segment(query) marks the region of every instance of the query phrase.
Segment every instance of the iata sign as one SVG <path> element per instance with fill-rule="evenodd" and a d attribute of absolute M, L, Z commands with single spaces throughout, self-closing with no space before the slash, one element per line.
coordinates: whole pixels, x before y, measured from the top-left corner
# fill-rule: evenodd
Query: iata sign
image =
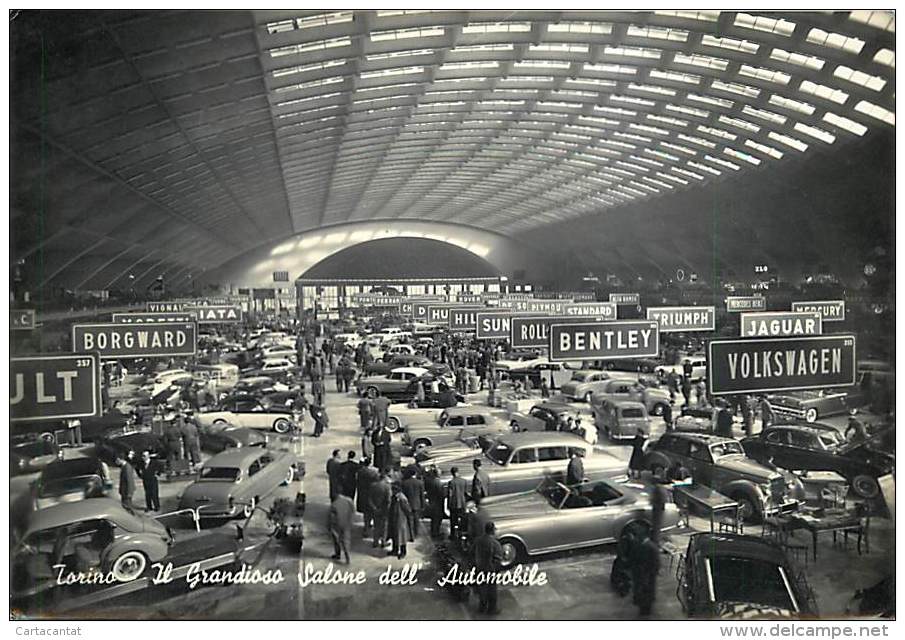
<path fill-rule="evenodd" d="M 183 323 L 188 322 L 194 322 L 196 318 L 194 312 L 185 312 L 183 313 L 116 313 L 112 314 L 112 321 L 116 324 L 133 324 L 156 323 L 179 322 Z"/>
<path fill-rule="evenodd" d="M 101 411 L 100 394 L 100 367 L 98 354 L 72 354 L 66 355 L 15 357 L 11 358 L 10 396 L 11 422 L 54 420 L 99 416 Z"/>
<path fill-rule="evenodd" d="M 838 300 L 836 301 L 820 301 L 798 302 L 792 302 L 792 311 L 801 312 L 816 312 L 821 314 L 823 322 L 840 321 L 845 321 L 845 300 Z"/>
<path fill-rule="evenodd" d="M 640 320 L 636 321 L 623 321 L 558 324 L 551 325 L 549 335 L 550 361 L 588 360 L 647 357 L 656 357 L 659 353 L 659 337 L 658 324 L 654 321 Z"/>
<path fill-rule="evenodd" d="M 740 320 L 740 333 L 742 337 L 780 337 L 804 335 L 822 335 L 822 321 L 820 313 L 812 312 L 766 312 L 764 313 L 742 313 Z"/>
<path fill-rule="evenodd" d="M 625 305 L 636 305 L 640 304 L 640 293 L 609 293 L 609 300 L 611 303 Z"/>
<path fill-rule="evenodd" d="M 610 302 L 582 302 L 565 304 L 563 310 L 563 315 L 569 317 L 587 317 L 596 318 L 602 320 L 615 320 L 617 317 L 617 304 Z"/>
<path fill-rule="evenodd" d="M 199 323 L 239 323 L 243 321 L 243 312 L 240 306 L 197 306 L 192 309 L 195 313 Z"/>
<path fill-rule="evenodd" d="M 176 301 L 172 301 L 168 302 L 146 302 L 146 311 L 153 313 L 166 313 L 183 312 L 190 304 L 186 302 Z"/>
<path fill-rule="evenodd" d="M 73 325 L 73 350 L 79 352 L 99 352 L 102 357 L 115 358 L 195 355 L 197 340 L 195 322 L 185 323 L 120 324 Z"/>
<path fill-rule="evenodd" d="M 648 320 L 656 320 L 659 324 L 660 333 L 675 332 L 700 331 L 715 331 L 715 306 L 692 306 L 690 307 L 651 307 L 646 310 Z"/>
<path fill-rule="evenodd" d="M 10 330 L 31 330 L 35 328 L 36 324 L 36 315 L 34 309 L 10 309 Z"/>
<path fill-rule="evenodd" d="M 766 310 L 766 299 L 762 296 L 727 296 L 726 303 L 727 312 L 762 311 Z"/>
<path fill-rule="evenodd" d="M 815 389 L 854 385 L 856 380 L 856 340 L 853 334 L 763 339 L 712 340 L 708 345 L 707 378 L 712 395 Z"/>

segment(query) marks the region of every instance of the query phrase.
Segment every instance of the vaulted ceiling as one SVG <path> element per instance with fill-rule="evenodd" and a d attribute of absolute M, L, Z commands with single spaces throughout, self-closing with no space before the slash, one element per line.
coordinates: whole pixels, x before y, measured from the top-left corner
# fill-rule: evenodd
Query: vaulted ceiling
<path fill-rule="evenodd" d="M 560 246 L 586 246 L 601 223 L 609 225 L 609 250 L 598 258 L 638 266 L 658 259 L 626 242 L 646 242 L 636 218 L 651 226 L 668 221 L 671 203 L 690 203 L 716 193 L 737 194 L 745 186 L 778 181 L 811 165 L 808 188 L 821 188 L 822 166 L 857 195 L 858 171 L 841 172 L 850 157 L 884 157 L 887 161 L 870 169 L 888 182 L 871 181 L 872 191 L 892 184 L 892 138 L 895 104 L 895 26 L 893 13 L 876 11 L 780 13 L 694 12 L 332 10 L 328 11 L 144 11 L 20 12 L 11 21 L 12 87 L 11 181 L 12 257 L 36 284 L 99 289 L 119 286 L 127 273 L 140 285 L 160 275 L 172 281 L 218 266 L 252 249 L 307 230 L 373 219 L 417 219 L 473 226 L 540 243 L 569 229 L 584 230 Z M 713 248 L 680 239 L 675 248 L 691 260 L 704 260 Z M 801 211 L 782 211 L 782 196 L 767 204 L 768 214 L 794 224 Z M 890 221 L 889 197 L 867 215 Z M 762 232 L 786 243 L 788 232 L 769 224 Z M 695 217 L 693 229 L 714 217 L 712 211 Z M 660 250 L 670 253 L 670 237 L 662 237 Z M 581 268 L 594 264 L 589 252 Z"/>

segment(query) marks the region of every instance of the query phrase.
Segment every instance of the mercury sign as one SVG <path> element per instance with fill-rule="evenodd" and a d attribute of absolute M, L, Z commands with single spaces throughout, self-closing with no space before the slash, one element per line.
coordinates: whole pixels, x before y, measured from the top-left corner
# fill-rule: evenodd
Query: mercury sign
<path fill-rule="evenodd" d="M 191 310 L 196 312 L 198 323 L 238 323 L 243 321 L 243 312 L 241 307 L 235 306 L 204 306 L 198 305 Z"/>
<path fill-rule="evenodd" d="M 726 303 L 727 312 L 759 311 L 766 310 L 766 299 L 762 296 L 727 296 Z"/>
<path fill-rule="evenodd" d="M 30 330 L 35 328 L 36 324 L 35 309 L 10 309 L 10 330 Z"/>
<path fill-rule="evenodd" d="M 640 305 L 640 293 L 609 293 L 609 300 L 611 303 L 625 305 Z"/>
<path fill-rule="evenodd" d="M 856 380 L 856 340 L 854 334 L 761 339 L 714 340 L 708 344 L 707 377 L 711 394 L 716 395 L 814 389 L 854 385 Z"/>
<path fill-rule="evenodd" d="M 845 320 L 845 300 L 839 300 L 837 301 L 822 301 L 792 302 L 792 311 L 801 312 L 817 312 L 821 314 L 823 322 L 841 321 Z"/>
<path fill-rule="evenodd" d="M 617 304 L 610 302 L 584 302 L 582 303 L 572 303 L 564 305 L 563 316 L 589 317 L 604 320 L 615 320 L 617 317 Z"/>
<path fill-rule="evenodd" d="M 698 331 L 715 331 L 715 306 L 692 306 L 690 307 L 649 307 L 646 312 L 647 320 L 656 320 L 659 324 L 660 333 Z"/>
<path fill-rule="evenodd" d="M 11 422 L 54 420 L 99 416 L 101 411 L 100 396 L 99 358 L 97 354 L 71 354 L 67 355 L 16 357 L 11 358 L 10 397 Z"/>
<path fill-rule="evenodd" d="M 589 360 L 646 357 L 656 357 L 659 353 L 659 335 L 658 326 L 655 321 L 640 320 L 585 323 L 551 324 L 549 337 L 550 361 Z"/>
<path fill-rule="evenodd" d="M 99 352 L 101 356 L 113 358 L 122 357 L 145 357 L 194 355 L 196 351 L 196 323 L 119 324 L 73 325 L 73 349 L 78 352 Z"/>
<path fill-rule="evenodd" d="M 822 329 L 821 314 L 814 312 L 768 312 L 764 313 L 742 313 L 740 319 L 741 337 L 778 337 L 804 335 L 822 335 Z"/>
<path fill-rule="evenodd" d="M 181 313 L 116 313 L 112 314 L 112 321 L 116 324 L 132 324 L 155 323 L 178 322 L 182 323 L 195 321 L 195 317 L 194 312 L 185 312 Z"/>

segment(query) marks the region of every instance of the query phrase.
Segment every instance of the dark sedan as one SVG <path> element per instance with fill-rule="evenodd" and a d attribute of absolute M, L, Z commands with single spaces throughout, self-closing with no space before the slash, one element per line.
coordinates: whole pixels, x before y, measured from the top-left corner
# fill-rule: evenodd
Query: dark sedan
<path fill-rule="evenodd" d="M 231 449 L 237 449 L 245 447 L 266 446 L 267 438 L 258 430 L 242 427 L 228 427 L 224 428 L 214 428 L 202 430 L 200 434 L 200 442 L 202 449 L 216 453 Z"/>
<path fill-rule="evenodd" d="M 40 439 L 32 441 L 28 441 L 12 444 L 10 448 L 10 474 L 26 474 L 41 470 L 57 459 L 59 452 L 59 447 L 49 440 Z"/>
<path fill-rule="evenodd" d="M 832 471 L 846 478 L 857 495 L 868 500 L 880 494 L 877 478 L 891 472 L 895 465 L 895 455 L 877 450 L 871 442 L 857 443 L 848 443 L 834 427 L 819 423 L 791 423 L 773 425 L 756 435 L 741 440 L 747 456 L 763 463 L 770 462 L 779 467 L 791 470 L 814 471 Z"/>
<path fill-rule="evenodd" d="M 106 465 L 95 457 L 81 457 L 64 460 L 57 460 L 46 467 L 32 486 L 33 508 L 41 509 L 65 502 L 72 502 L 84 499 L 103 496 L 113 486 Z"/>
<path fill-rule="evenodd" d="M 115 464 L 116 458 L 138 460 L 142 451 L 147 450 L 151 452 L 152 457 L 164 458 L 166 454 L 165 446 L 160 438 L 149 432 L 135 432 L 126 434 L 118 433 L 113 433 L 105 436 L 96 442 L 96 454 L 101 460 L 109 464 Z"/>

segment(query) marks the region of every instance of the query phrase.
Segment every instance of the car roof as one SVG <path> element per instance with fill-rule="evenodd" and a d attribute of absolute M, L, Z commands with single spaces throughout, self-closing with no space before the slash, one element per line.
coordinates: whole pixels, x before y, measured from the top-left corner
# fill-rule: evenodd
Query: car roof
<path fill-rule="evenodd" d="M 531 406 L 531 408 L 543 408 L 548 410 L 553 413 L 559 414 L 569 412 L 579 413 L 579 409 L 577 409 L 568 404 L 558 402 L 544 401 Z"/>
<path fill-rule="evenodd" d="M 614 399 L 612 400 L 607 400 L 606 402 L 616 407 L 623 408 L 640 408 L 646 410 L 646 406 L 642 403 L 635 401 L 619 399 Z"/>
<path fill-rule="evenodd" d="M 231 449 L 212 456 L 204 465 L 206 467 L 216 467 L 220 466 L 227 467 L 238 467 L 243 468 L 262 455 L 262 450 L 259 448 L 248 449 L 243 448 L 239 449 Z"/>
<path fill-rule="evenodd" d="M 732 438 L 728 438 L 712 434 L 697 433 L 691 432 L 673 431 L 663 435 L 668 435 L 682 439 L 689 440 L 710 444 L 728 441 L 736 441 Z"/>
<path fill-rule="evenodd" d="M 839 430 L 832 426 L 824 423 L 812 423 L 789 421 L 782 421 L 769 426 L 765 431 L 776 428 L 787 428 L 796 429 L 802 431 L 827 432 L 839 432 Z"/>
<path fill-rule="evenodd" d="M 21 531 L 26 534 L 36 531 L 82 522 L 91 519 L 109 518 L 131 531 L 139 531 L 143 528 L 140 518 L 127 512 L 119 502 L 109 498 L 99 497 L 54 505 L 46 508 L 30 512 L 26 517 L 25 525 Z"/>
<path fill-rule="evenodd" d="M 698 533 L 692 535 L 689 541 L 689 551 L 696 551 L 707 557 L 726 556 L 744 557 L 765 560 L 778 564 L 785 564 L 785 554 L 779 546 L 769 540 L 754 536 L 723 533 Z"/>
<path fill-rule="evenodd" d="M 428 369 L 423 368 L 419 367 L 398 367 L 392 369 L 391 372 L 400 372 L 413 373 L 419 376 L 428 373 Z"/>
<path fill-rule="evenodd" d="M 458 406 L 454 407 L 450 407 L 443 410 L 448 415 L 465 415 L 486 414 L 490 414 L 491 410 L 490 407 L 470 406 Z"/>
<path fill-rule="evenodd" d="M 506 433 L 500 436 L 497 440 L 510 446 L 524 446 L 528 445 L 543 446 L 561 446 L 574 445 L 581 443 L 586 446 L 589 446 L 585 440 L 579 436 L 571 433 L 557 432 L 528 432 Z"/>

